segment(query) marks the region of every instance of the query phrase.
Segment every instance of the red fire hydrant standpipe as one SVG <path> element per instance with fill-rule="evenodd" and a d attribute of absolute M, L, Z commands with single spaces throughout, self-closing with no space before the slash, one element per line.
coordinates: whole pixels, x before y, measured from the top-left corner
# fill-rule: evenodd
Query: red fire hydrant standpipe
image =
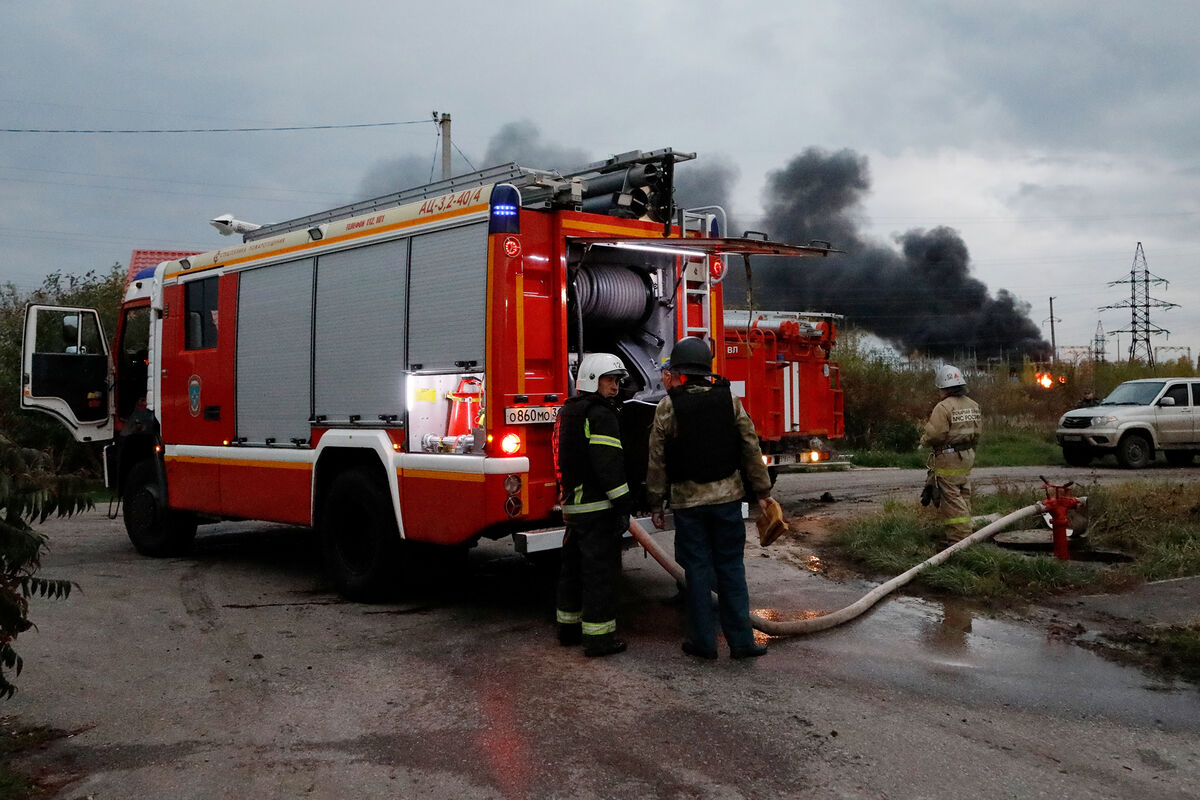
<path fill-rule="evenodd" d="M 832 628 L 859 616 L 896 589 L 908 583 L 922 570 L 943 562 L 956 552 L 994 536 L 1011 523 L 1020 519 L 1049 511 L 1048 500 L 1019 509 L 1001 518 L 874 589 L 856 602 L 837 611 L 813 618 L 785 621 L 769 620 L 751 613 L 751 622 L 756 629 L 771 636 L 804 635 Z M 684 570 L 666 554 L 636 520 L 630 519 L 629 531 L 643 548 L 681 584 L 685 582 Z M 1081 498 L 1070 498 L 1078 504 Z M 1062 533 L 1065 541 L 1065 526 Z"/>
<path fill-rule="evenodd" d="M 1050 522 L 1052 530 L 1053 553 L 1056 558 L 1062 560 L 1069 560 L 1070 556 L 1068 543 L 1067 530 L 1069 525 L 1068 512 L 1080 506 L 1082 502 L 1081 498 L 1072 497 L 1069 491 L 1074 482 L 1069 482 L 1063 485 L 1050 484 L 1046 478 L 1042 477 L 1043 487 L 1047 495 L 1047 499 L 1041 503 L 1050 515 Z"/>

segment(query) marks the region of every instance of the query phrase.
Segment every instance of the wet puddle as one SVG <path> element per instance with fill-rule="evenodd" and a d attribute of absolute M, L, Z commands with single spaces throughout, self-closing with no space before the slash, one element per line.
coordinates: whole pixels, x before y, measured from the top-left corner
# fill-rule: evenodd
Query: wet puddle
<path fill-rule="evenodd" d="M 957 600 L 933 601 L 905 597 L 888 599 L 862 617 L 826 632 L 790 640 L 826 660 L 828 669 L 851 681 L 882 684 L 972 702 L 998 703 L 1034 710 L 1052 709 L 1062 713 L 1099 716 L 1192 731 L 1200 717 L 1200 687 L 1164 678 L 1137 668 L 1112 663 L 1064 638 L 1031 625 L 1021 625 L 990 618 L 969 604 Z M 758 611 L 763 616 L 790 619 L 808 617 L 816 612 L 793 613 Z M 786 646 L 783 640 L 775 640 L 773 646 Z"/>

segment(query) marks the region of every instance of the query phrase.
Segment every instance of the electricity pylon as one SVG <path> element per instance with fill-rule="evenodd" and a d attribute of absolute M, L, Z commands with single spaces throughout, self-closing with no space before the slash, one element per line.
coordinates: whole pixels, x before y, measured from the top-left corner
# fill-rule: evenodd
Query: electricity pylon
<path fill-rule="evenodd" d="M 1150 298 L 1149 287 L 1151 283 L 1167 285 L 1167 281 L 1149 272 L 1147 263 L 1141 242 L 1138 241 L 1129 279 L 1111 282 L 1109 286 L 1130 284 L 1130 300 L 1098 309 L 1103 310 L 1127 308 L 1131 310 L 1131 328 L 1116 330 L 1111 333 L 1131 333 L 1129 359 L 1131 363 L 1141 358 L 1149 365 L 1154 365 L 1154 352 L 1150 342 L 1150 335 L 1165 334 L 1169 335 L 1169 331 L 1151 323 L 1150 318 L 1150 311 L 1152 307 L 1165 309 L 1179 306 L 1177 304 Z"/>

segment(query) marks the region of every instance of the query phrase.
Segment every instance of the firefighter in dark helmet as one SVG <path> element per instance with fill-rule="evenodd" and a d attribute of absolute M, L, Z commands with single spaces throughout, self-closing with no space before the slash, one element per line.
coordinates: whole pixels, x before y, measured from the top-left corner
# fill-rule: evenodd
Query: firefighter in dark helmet
<path fill-rule="evenodd" d="M 970 476 L 975 460 L 975 448 L 982 430 L 982 417 L 979 405 L 967 395 L 966 382 L 958 368 L 948 364 L 940 367 L 935 374 L 935 384 L 941 395 L 924 427 L 921 444 L 932 449 L 928 461 L 928 480 L 945 528 L 945 538 L 950 542 L 958 541 L 972 534 Z"/>
<path fill-rule="evenodd" d="M 576 381 L 577 394 L 566 401 L 557 418 L 554 430 L 554 448 L 561 493 L 561 505 L 566 525 L 557 595 L 558 639 L 564 645 L 584 644 L 584 654 L 589 657 L 605 656 L 625 651 L 626 643 L 616 637 L 616 583 L 620 572 L 621 540 L 632 505 L 632 496 L 626 480 L 617 404 L 613 401 L 627 372 L 619 357 L 606 353 L 591 353 L 582 358 Z"/>
<path fill-rule="evenodd" d="M 664 528 L 663 503 L 668 501 L 674 513 L 676 561 L 686 570 L 684 651 L 691 655 L 709 659 L 717 657 L 715 623 L 719 620 L 733 659 L 764 655 L 767 646 L 755 642 L 749 615 L 749 599 L 744 566 L 745 524 L 740 511 L 747 484 L 765 512 L 771 488 L 754 425 L 726 380 L 712 374 L 712 351 L 702 339 L 688 336 L 674 344 L 668 367 L 673 380 L 667 396 L 658 403 L 650 434 L 647 491 L 655 527 Z M 710 592 L 718 592 L 718 620 L 714 619 Z"/>

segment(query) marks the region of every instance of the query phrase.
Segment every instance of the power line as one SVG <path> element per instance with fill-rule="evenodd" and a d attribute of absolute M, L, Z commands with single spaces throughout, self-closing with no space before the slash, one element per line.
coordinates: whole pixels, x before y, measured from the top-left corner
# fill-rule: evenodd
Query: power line
<path fill-rule="evenodd" d="M 429 119 L 397 122 L 298 126 L 226 128 L 160 129 L 18 129 L 14 128 L 0 129 L 3 133 L 60 134 L 161 134 L 269 132 L 319 130 L 387 127 L 420 124 L 429 124 Z"/>

